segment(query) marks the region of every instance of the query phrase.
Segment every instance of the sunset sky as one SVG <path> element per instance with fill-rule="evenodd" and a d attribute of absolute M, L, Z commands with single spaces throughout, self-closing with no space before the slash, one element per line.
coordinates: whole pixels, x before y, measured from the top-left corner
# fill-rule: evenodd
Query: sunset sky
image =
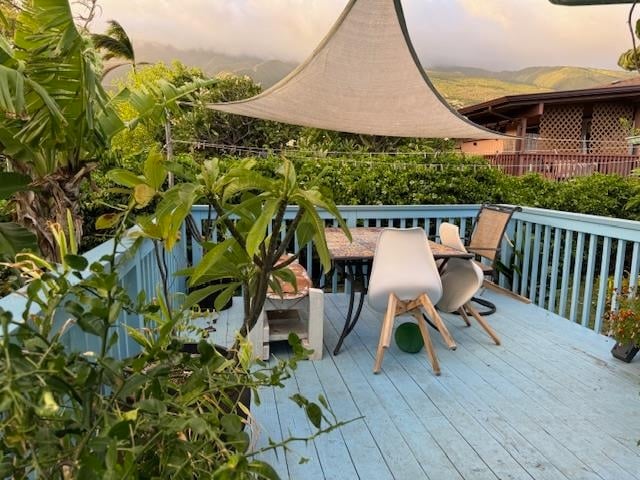
<path fill-rule="evenodd" d="M 455 65 L 502 69 L 512 69 L 540 65 L 567 65 L 614 68 L 619 54 L 631 45 L 626 23 L 629 6 L 560 7 L 552 5 L 546 0 L 402 0 L 413 43 L 426 66 Z M 103 0 L 101 17 L 95 21 L 93 29 L 101 32 L 107 19 L 117 19 L 135 41 L 150 41 L 170 44 L 179 48 L 205 48 L 228 54 L 248 54 L 266 58 L 300 62 L 309 54 L 335 21 L 346 4 L 346 0 Z"/>

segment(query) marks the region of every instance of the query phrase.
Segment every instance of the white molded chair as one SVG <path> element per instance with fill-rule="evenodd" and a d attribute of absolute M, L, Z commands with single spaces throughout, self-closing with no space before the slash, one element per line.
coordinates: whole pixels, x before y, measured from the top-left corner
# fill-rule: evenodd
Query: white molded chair
<path fill-rule="evenodd" d="M 474 261 L 464 259 L 452 258 L 442 267 L 441 278 L 443 289 L 443 294 L 437 303 L 437 307 L 442 311 L 449 312 L 458 312 L 469 327 L 470 323 L 467 313 L 472 315 L 498 346 L 500 341 L 496 333 L 489 325 L 484 317 L 471 305 L 470 301 L 481 287 L 484 280 L 484 272 Z M 462 251 L 467 251 L 460 239 L 458 226 L 445 222 L 441 224 L 439 231 L 440 239 L 442 244 Z"/>
<path fill-rule="evenodd" d="M 385 314 L 381 329 L 374 368 L 374 374 L 380 371 L 385 349 L 389 347 L 395 316 L 411 314 L 416 320 L 425 344 L 427 355 L 436 375 L 440 375 L 440 368 L 421 308 L 435 324 L 449 347 L 455 350 L 456 346 L 434 305 L 441 298 L 442 288 L 439 273 L 424 230 L 419 228 L 405 229 L 394 229 L 390 228 L 382 231 L 377 244 L 370 277 L 367 296 L 368 302 L 372 309 Z"/>

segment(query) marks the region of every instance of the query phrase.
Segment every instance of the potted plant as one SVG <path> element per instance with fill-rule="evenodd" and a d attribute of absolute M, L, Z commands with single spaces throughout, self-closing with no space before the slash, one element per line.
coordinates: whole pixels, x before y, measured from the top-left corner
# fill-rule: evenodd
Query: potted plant
<path fill-rule="evenodd" d="M 309 243 L 313 243 L 323 269 L 329 271 L 330 260 L 324 232 L 325 221 L 318 215 L 318 209 L 323 209 L 333 215 L 349 239 L 350 234 L 344 220 L 328 194 L 313 184 L 303 188 L 299 186 L 293 164 L 284 157 L 273 178 L 255 171 L 256 159 L 239 160 L 225 170 L 218 159 L 204 160 L 197 178 L 176 185 L 165 191 L 161 188 L 168 172 L 161 155 L 151 152 L 145 163 L 144 174 L 138 176 L 123 170 L 114 170 L 110 177 L 121 185 L 131 189 L 131 206 L 142 208 L 157 200 L 157 206 L 152 214 L 136 219 L 140 234 L 163 244 L 170 250 L 180 238 L 182 224 L 187 218 L 193 205 L 200 202 L 210 204 L 216 215 L 214 222 L 227 233 L 226 238 L 218 243 L 204 242 L 206 253 L 198 264 L 181 272 L 188 277 L 191 291 L 184 304 L 187 309 L 213 293 L 219 293 L 214 304 L 219 311 L 240 288 L 243 294 L 244 321 L 239 333 L 241 337 L 246 337 L 262 313 L 268 288 L 278 291 L 281 282 L 295 285 L 295 276 L 287 267 L 299 258 L 301 252 Z M 298 207 L 291 221 L 285 219 L 286 209 L 292 206 Z M 285 253 L 291 254 L 286 261 L 279 261 Z"/>
<path fill-rule="evenodd" d="M 209 286 L 194 292 L 191 301 L 198 296 L 219 288 L 222 292 L 217 301 L 222 304 L 241 286 L 243 294 L 244 321 L 239 334 L 244 337 L 252 330 L 262 312 L 268 289 L 279 290 L 281 282 L 296 285 L 295 276 L 287 267 L 299 258 L 301 252 L 309 243 L 313 244 L 323 268 L 328 271 L 330 267 L 330 260 L 324 232 L 325 223 L 318 214 L 318 209 L 323 209 L 331 214 L 349 237 L 349 232 L 345 222 L 328 194 L 313 184 L 299 187 L 293 163 L 284 157 L 273 178 L 254 171 L 255 159 L 242 160 L 224 172 L 218 159 L 204 161 L 199 179 L 201 191 L 217 215 L 216 220 L 230 235 L 223 241 L 211 246 L 199 264 L 186 271 L 191 286 L 200 286 L 212 280 L 227 279 L 232 281 L 227 287 Z M 289 221 L 285 220 L 286 209 L 292 206 L 297 207 L 294 218 Z M 286 260 L 280 261 L 285 253 L 290 253 Z"/>
<path fill-rule="evenodd" d="M 640 295 L 637 287 L 633 289 L 624 288 L 617 296 L 617 308 L 611 311 L 607 314 L 605 326 L 608 330 L 610 335 L 617 341 L 612 350 L 613 356 L 628 363 L 631 362 L 640 349 Z"/>

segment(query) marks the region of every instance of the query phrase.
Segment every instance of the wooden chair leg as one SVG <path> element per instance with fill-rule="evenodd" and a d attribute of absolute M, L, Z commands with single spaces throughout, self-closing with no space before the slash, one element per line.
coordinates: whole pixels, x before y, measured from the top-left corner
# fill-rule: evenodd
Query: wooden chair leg
<path fill-rule="evenodd" d="M 464 306 L 463 306 L 458 309 L 458 313 L 459 313 L 461 317 L 464 321 L 467 327 L 471 327 L 471 323 L 465 310 Z"/>
<path fill-rule="evenodd" d="M 434 322 L 436 326 L 443 338 L 449 349 L 454 350 L 458 347 L 457 346 L 448 330 L 440 316 L 436 310 L 433 304 L 426 294 L 422 294 L 420 297 L 421 303 L 423 307 L 427 313 L 430 319 Z"/>
<path fill-rule="evenodd" d="M 492 338 L 496 345 L 500 345 L 501 343 L 499 338 L 496 333 L 489 325 L 485 319 L 468 303 L 464 306 L 471 314 L 477 321 L 480 325 L 488 334 Z"/>
<path fill-rule="evenodd" d="M 379 341 L 373 372 L 375 373 L 379 373 L 387 345 L 385 345 L 388 330 L 393 327 L 397 302 L 397 298 L 394 294 L 390 294 L 387 309 L 381 328 Z"/>
<path fill-rule="evenodd" d="M 435 375 L 439 376 L 441 372 L 438 360 L 435 351 L 434 347 L 432 343 L 426 322 L 422 315 L 420 311 L 416 311 L 412 313 L 416 319 L 421 333 L 424 341 L 424 344 L 427 356 L 432 366 L 433 371 Z"/>
<path fill-rule="evenodd" d="M 390 346 L 391 338 L 393 330 L 395 317 L 398 315 L 398 304 L 401 303 L 395 294 L 391 294 L 389 302 L 389 308 L 392 308 L 393 313 L 392 314 L 391 321 L 386 325 L 384 341 L 384 347 L 387 348 Z"/>

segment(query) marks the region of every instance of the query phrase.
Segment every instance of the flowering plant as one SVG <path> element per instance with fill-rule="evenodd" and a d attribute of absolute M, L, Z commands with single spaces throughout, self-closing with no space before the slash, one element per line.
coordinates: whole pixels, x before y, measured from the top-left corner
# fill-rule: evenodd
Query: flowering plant
<path fill-rule="evenodd" d="M 631 290 L 624 288 L 617 296 L 617 300 L 618 306 L 617 310 L 609 312 L 606 317 L 606 327 L 610 334 L 618 343 L 623 344 L 640 345 L 640 292 L 637 287 Z"/>

